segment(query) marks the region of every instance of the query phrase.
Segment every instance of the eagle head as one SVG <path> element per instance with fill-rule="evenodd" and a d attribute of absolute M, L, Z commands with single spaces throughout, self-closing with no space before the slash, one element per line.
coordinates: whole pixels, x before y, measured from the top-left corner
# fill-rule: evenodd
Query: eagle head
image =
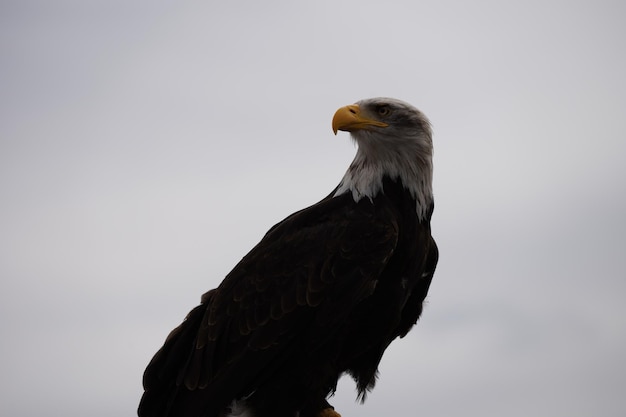
<path fill-rule="evenodd" d="M 358 150 L 354 160 L 336 191 L 335 195 L 351 192 L 356 202 L 364 197 L 373 198 L 382 191 L 383 180 L 387 177 L 401 182 L 416 201 L 418 216 L 424 217 L 432 205 L 432 156 L 433 152 L 431 124 L 423 113 L 410 104 L 400 100 L 389 98 L 370 98 L 337 109 L 332 120 L 332 128 L 335 135 L 339 130 L 348 132 L 358 145 Z"/>
<path fill-rule="evenodd" d="M 423 113 L 410 104 L 403 101 L 391 98 L 373 98 L 361 100 L 354 104 L 342 107 L 336 111 L 332 121 L 333 132 L 337 134 L 337 130 L 348 131 L 360 146 L 376 140 L 393 147 L 400 147 L 403 142 L 421 143 L 427 147 L 432 148 L 432 132 L 430 122 Z M 396 144 L 387 143 L 395 139 Z"/>

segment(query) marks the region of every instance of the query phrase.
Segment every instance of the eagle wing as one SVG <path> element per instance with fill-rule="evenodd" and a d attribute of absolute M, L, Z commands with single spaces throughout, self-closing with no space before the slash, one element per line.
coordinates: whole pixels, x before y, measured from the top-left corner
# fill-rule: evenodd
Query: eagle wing
<path fill-rule="evenodd" d="M 355 204 L 348 195 L 329 199 L 294 214 L 272 228 L 226 277 L 219 287 L 204 294 L 201 305 L 190 312 L 184 323 L 171 333 L 162 349 L 156 354 L 144 375 L 145 392 L 143 401 L 148 407 L 150 391 L 168 403 L 159 410 L 199 407 L 195 410 L 217 407 L 216 413 L 235 397 L 247 395 L 266 378 L 271 377 L 272 362 L 284 359 L 301 340 L 322 346 L 334 337 L 344 321 L 359 303 L 373 293 L 379 276 L 395 249 L 398 237 L 398 227 L 393 210 L 384 205 L 373 205 L 366 198 Z"/>

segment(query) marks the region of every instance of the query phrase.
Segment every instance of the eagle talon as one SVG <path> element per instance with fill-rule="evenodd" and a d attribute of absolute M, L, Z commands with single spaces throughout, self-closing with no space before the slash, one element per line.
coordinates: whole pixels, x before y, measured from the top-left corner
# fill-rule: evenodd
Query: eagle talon
<path fill-rule="evenodd" d="M 322 410 L 319 413 L 316 417 L 341 417 L 341 415 L 334 410 L 335 409 L 329 407 Z"/>

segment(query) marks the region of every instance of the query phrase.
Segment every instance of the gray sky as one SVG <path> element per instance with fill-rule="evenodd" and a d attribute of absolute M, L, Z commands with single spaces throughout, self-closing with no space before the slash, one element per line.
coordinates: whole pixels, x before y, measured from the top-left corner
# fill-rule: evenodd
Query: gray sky
<path fill-rule="evenodd" d="M 197 1 L 84 0 L 0 2 L 0 370 L 0 415 L 133 416 L 140 396 L 142 371 L 165 337 L 275 222 L 325 196 L 338 182 L 356 151 L 345 133 L 333 137 L 329 123 L 336 108 L 370 96 L 392 96 L 422 108 L 434 124 L 436 209 L 432 227 L 442 255 L 423 318 L 407 337 L 392 344 L 382 363 L 379 384 L 364 406 L 355 403 L 354 384 L 343 378 L 333 403 L 345 417 L 393 415 L 448 416 L 623 416 L 626 409 L 626 309 L 624 305 L 626 249 L 626 30 L 623 22 L 626 6 L 618 1 L 318 1 L 312 2 L 262 1 L 201 2 Z"/>

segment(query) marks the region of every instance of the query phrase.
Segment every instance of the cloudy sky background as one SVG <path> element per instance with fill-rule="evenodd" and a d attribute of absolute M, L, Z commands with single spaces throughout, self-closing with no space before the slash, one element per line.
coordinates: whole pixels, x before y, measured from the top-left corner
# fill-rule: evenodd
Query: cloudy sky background
<path fill-rule="evenodd" d="M 623 416 L 626 409 L 626 277 L 626 31 L 623 1 L 317 1 L 313 2 L 104 0 L 0 1 L 0 8 L 0 414 L 8 416 L 133 416 L 141 393 L 141 375 L 149 359 L 204 291 L 214 287 L 276 221 L 326 195 L 338 182 L 356 152 L 346 133 L 333 137 L 329 123 L 336 108 L 371 96 L 392 96 L 413 103 L 430 117 L 434 127 L 436 208 L 432 227 L 442 255 L 423 319 L 411 334 L 391 346 L 382 362 L 380 382 L 364 406 L 355 403 L 354 384 L 343 378 L 333 403 L 345 417 L 404 416 Z"/>

